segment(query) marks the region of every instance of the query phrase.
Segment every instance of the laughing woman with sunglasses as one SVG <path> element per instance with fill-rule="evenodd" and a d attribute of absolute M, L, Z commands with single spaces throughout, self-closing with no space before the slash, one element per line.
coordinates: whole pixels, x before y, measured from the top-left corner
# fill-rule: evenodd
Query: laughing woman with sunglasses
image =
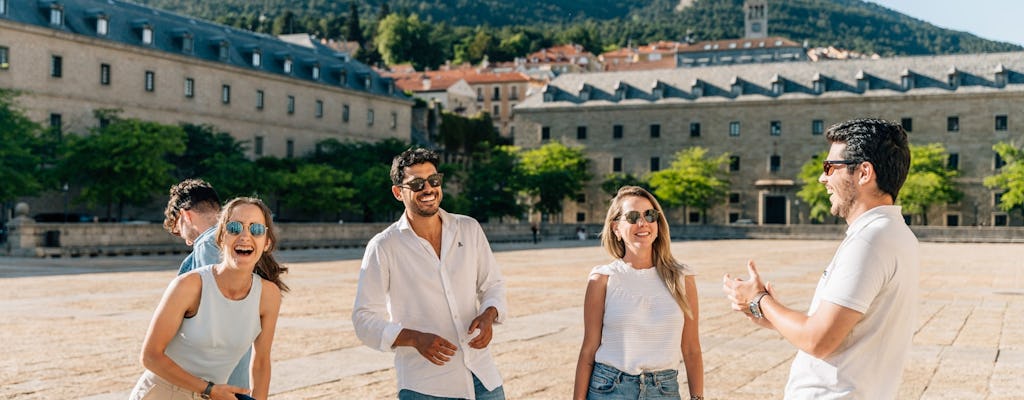
<path fill-rule="evenodd" d="M 275 260 L 272 254 L 276 240 L 269 208 L 260 200 L 253 198 L 236 198 L 227 204 L 219 217 L 216 241 L 222 255 L 221 263 L 202 267 L 180 276 L 170 284 L 157 308 L 143 343 L 141 360 L 146 370 L 130 395 L 129 400 L 168 400 L 200 398 L 218 400 L 245 399 L 249 391 L 226 383 L 231 372 L 245 353 L 253 347 L 251 370 L 252 398 L 267 400 L 271 374 L 270 354 L 283 292 L 289 290 L 280 277 L 288 270 Z"/>
<path fill-rule="evenodd" d="M 698 332 L 698 300 L 693 270 L 675 260 L 670 251 L 669 228 L 661 207 L 653 195 L 640 187 L 626 186 L 619 189 L 609 208 L 601 236 L 603 248 L 615 259 L 611 263 L 594 268 L 590 275 L 584 306 L 585 331 L 575 375 L 574 399 L 680 399 L 678 369 L 680 362 L 684 364 L 690 400 L 703 400 L 703 364 Z"/>

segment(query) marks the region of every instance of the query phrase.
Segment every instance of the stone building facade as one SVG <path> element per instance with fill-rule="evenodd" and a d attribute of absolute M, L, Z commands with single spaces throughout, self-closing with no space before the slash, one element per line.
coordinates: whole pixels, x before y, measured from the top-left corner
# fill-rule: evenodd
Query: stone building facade
<path fill-rule="evenodd" d="M 324 46 L 306 47 L 271 37 L 122 1 L 76 0 L 0 0 L 0 87 L 20 91 L 17 101 L 30 118 L 64 132 L 85 133 L 100 122 L 92 115 L 95 109 L 122 109 L 122 116 L 171 124 L 183 122 L 212 125 L 247 143 L 250 156 L 299 156 L 313 149 L 316 142 L 325 139 L 375 141 L 387 138 L 410 139 L 412 101 L 395 88 L 392 80 L 381 77 L 368 67 Z"/>
<path fill-rule="evenodd" d="M 556 222 L 600 223 L 610 197 L 599 188 L 606 174 L 618 172 L 642 177 L 669 166 L 678 151 L 697 145 L 708 149 L 710 157 L 728 153 L 732 156 L 729 197 L 709 211 L 708 223 L 727 223 L 748 219 L 757 224 L 795 224 L 808 222 L 808 208 L 795 196 L 803 184 L 797 177 L 802 165 L 829 146 L 822 133 L 832 124 L 855 118 L 873 117 L 902 122 L 913 144 L 941 143 L 949 153 L 948 166 L 959 170 L 958 188 L 966 194 L 960 203 L 933 206 L 928 215 L 929 225 L 1021 225 L 1020 214 L 1006 214 L 996 207 L 999 194 L 981 184 L 984 178 L 994 174 L 1003 163 L 991 148 L 997 142 L 1024 143 L 1024 53 L 1009 53 L 889 58 L 885 59 L 755 64 L 645 71 L 563 75 L 516 107 L 516 145 L 529 149 L 554 140 L 585 149 L 594 176 L 581 199 L 566 202 L 564 215 L 551 217 Z M 696 211 L 676 209 L 669 212 L 673 223 L 700 223 Z"/>

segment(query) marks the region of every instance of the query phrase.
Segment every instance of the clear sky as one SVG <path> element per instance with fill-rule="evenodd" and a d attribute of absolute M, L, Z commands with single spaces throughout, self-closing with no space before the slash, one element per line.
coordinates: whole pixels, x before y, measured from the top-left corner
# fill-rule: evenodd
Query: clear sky
<path fill-rule="evenodd" d="M 943 28 L 969 32 L 982 38 L 1024 45 L 1024 1 L 1020 0 L 867 0 L 872 2 Z"/>

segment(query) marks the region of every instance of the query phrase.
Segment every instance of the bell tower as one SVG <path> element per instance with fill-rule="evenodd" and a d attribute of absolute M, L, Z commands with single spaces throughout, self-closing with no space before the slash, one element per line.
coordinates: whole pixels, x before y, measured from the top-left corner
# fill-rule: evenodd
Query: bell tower
<path fill-rule="evenodd" d="M 745 33 L 745 38 L 763 38 L 767 37 L 768 30 L 767 7 L 767 0 L 745 0 L 744 5 Z"/>

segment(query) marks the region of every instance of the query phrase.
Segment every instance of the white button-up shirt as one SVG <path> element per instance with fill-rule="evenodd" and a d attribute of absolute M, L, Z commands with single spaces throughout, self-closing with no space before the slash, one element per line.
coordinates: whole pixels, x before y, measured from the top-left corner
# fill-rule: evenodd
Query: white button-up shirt
<path fill-rule="evenodd" d="M 399 220 L 377 235 L 368 243 L 362 262 L 352 319 L 357 336 L 367 346 L 383 351 L 394 351 L 399 390 L 406 389 L 433 396 L 475 399 L 472 374 L 490 391 L 503 384 L 489 348 L 475 349 L 470 347 L 469 324 L 486 308 L 493 306 L 498 312 L 496 323 L 501 323 L 507 314 L 505 284 L 486 237 L 478 222 L 472 218 L 439 210 L 442 228 L 440 259 L 428 241 L 415 234 L 404 212 Z M 456 353 L 445 365 L 437 366 L 421 356 L 414 347 L 392 347 L 399 333 L 405 328 L 438 335 L 458 346 Z"/>

